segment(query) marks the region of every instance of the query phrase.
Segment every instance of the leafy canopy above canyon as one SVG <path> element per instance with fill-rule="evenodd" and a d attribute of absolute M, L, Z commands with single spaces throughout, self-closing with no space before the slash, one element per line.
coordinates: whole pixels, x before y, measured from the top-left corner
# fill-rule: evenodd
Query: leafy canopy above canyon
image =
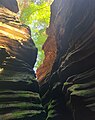
<path fill-rule="evenodd" d="M 48 27 L 50 19 L 50 6 L 53 0 L 17 0 L 19 4 L 20 10 L 19 15 L 20 13 L 20 18 L 23 23 L 29 26 L 30 26 L 31 31 L 32 35 L 32 37 L 38 49 L 38 57 L 37 62 L 35 66 L 36 69 L 42 62 L 44 58 L 44 54 L 42 50 L 42 46 L 45 41 L 47 37 L 46 33 L 45 32 L 47 27 Z"/>

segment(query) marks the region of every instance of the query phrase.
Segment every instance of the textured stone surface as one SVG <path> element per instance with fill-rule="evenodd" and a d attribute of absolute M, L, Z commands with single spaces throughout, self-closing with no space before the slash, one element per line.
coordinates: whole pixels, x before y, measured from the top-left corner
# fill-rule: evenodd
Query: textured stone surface
<path fill-rule="evenodd" d="M 16 14 L 4 8 L 0 7 L 0 67 L 3 68 L 0 74 L 0 118 L 3 120 L 48 120 L 95 120 L 95 41 L 94 43 L 95 35 L 95 0 L 78 0 L 80 1 L 72 0 L 55 0 L 51 7 L 51 19 L 49 28 L 47 30 L 48 38 L 43 46 L 45 53 L 45 59 L 42 66 L 37 70 L 37 75 L 39 79 L 40 89 L 37 82 L 34 77 L 35 75 L 33 69 L 34 64 L 36 60 L 37 50 L 32 40 L 30 35 L 30 31 L 28 27 L 20 23 L 18 18 L 17 18 Z"/>
<path fill-rule="evenodd" d="M 3 6 L 16 13 L 19 11 L 18 4 L 17 6 L 17 1 L 15 0 L 0 0 L 0 6 Z"/>
<path fill-rule="evenodd" d="M 36 61 L 37 53 L 37 49 L 32 39 L 31 38 L 31 33 L 29 27 L 21 23 L 18 18 L 16 14 L 11 11 L 7 9 L 9 6 L 6 8 L 1 6 L 0 9 L 0 120 L 45 120 L 45 112 L 42 105 L 41 100 L 39 93 L 39 86 L 37 81 L 35 78 L 35 74 L 33 70 L 34 65 Z M 6 2 L 6 0 L 1 1 L 4 2 Z"/>
<path fill-rule="evenodd" d="M 37 54 L 37 50 L 32 39 L 31 38 L 31 33 L 29 27 L 25 25 L 20 22 L 17 15 L 9 10 L 3 7 L 1 7 L 0 10 L 0 49 L 1 47 L 0 51 L 7 53 L 3 55 L 3 60 L 4 58 L 3 62 L 1 58 L 2 63 L 1 67 L 4 67 L 9 66 L 11 70 L 12 69 L 13 71 L 13 69 L 18 70 L 22 68 L 23 66 L 23 69 L 21 70 L 27 69 L 31 71 L 31 69 L 33 69 L 35 61 L 36 61 Z M 13 64 L 18 65 L 18 64 L 20 65 L 12 68 L 12 66 Z M 16 68 L 16 67 L 20 67 L 17 69 Z"/>
<path fill-rule="evenodd" d="M 45 119 L 45 112 L 41 103 L 41 100 L 39 94 L 39 87 L 37 82 L 33 76 L 34 75 L 29 74 L 26 72 L 21 72 L 5 71 L 0 74 L 0 119 L 5 120 L 31 120 L 29 119 L 36 120 L 36 119 L 38 120 L 42 119 L 43 120 Z"/>
<path fill-rule="evenodd" d="M 46 76 L 51 72 L 53 64 L 55 60 L 57 53 L 57 46 L 55 33 L 55 29 L 52 17 L 50 23 L 49 28 L 47 28 L 46 32 L 48 36 L 48 37 L 42 48 L 43 49 L 45 54 L 45 58 L 42 65 L 38 68 L 36 72 L 37 78 L 41 83 L 45 77 Z"/>
<path fill-rule="evenodd" d="M 95 120 L 95 39 L 95 14 L 95 1 L 93 0 L 92 1 L 88 0 L 78 0 L 80 1 L 72 0 L 55 0 L 52 5 L 51 8 L 51 20 L 53 19 L 52 23 L 54 27 L 57 46 L 57 54 L 54 62 L 52 66 L 52 70 L 49 73 L 40 83 L 41 87 L 40 88 L 42 99 L 43 106 L 44 106 L 47 113 L 47 120 Z M 51 43 L 53 42 L 50 43 L 50 39 L 48 44 L 53 44 Z"/>

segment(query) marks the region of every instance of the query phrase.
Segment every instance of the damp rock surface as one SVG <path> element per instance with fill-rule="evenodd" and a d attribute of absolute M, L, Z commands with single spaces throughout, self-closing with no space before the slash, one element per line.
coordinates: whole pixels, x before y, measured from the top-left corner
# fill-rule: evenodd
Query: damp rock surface
<path fill-rule="evenodd" d="M 51 67 L 52 65 L 51 71 L 47 69 L 48 73 L 39 81 L 40 85 L 40 92 L 42 99 L 43 106 L 44 106 L 47 113 L 47 119 L 45 120 L 94 120 L 95 118 L 95 33 L 94 31 L 95 27 L 94 23 L 95 19 L 94 12 L 95 14 L 95 4 L 94 6 L 95 1 L 93 0 L 92 1 L 88 0 L 87 1 L 83 0 L 78 1 L 74 0 L 55 0 L 51 6 L 51 19 L 50 24 L 49 31 L 53 29 L 52 34 L 54 31 L 54 40 L 57 46 L 57 51 L 55 55 L 54 62 L 53 60 Z M 52 44 L 52 49 L 55 50 L 55 49 L 52 43 L 52 37 L 50 41 L 49 37 L 48 36 L 46 43 L 44 44 Z M 47 60 L 42 66 L 49 64 L 50 61 Z M 38 73 L 42 72 L 40 68 L 38 68 Z M 49 35 L 52 33 L 50 31 Z M 47 56 L 48 56 L 49 59 L 49 53 Z M 43 73 L 40 75 L 43 76 Z M 46 50 L 45 53 L 47 53 Z M 49 47 L 47 50 L 48 51 Z"/>

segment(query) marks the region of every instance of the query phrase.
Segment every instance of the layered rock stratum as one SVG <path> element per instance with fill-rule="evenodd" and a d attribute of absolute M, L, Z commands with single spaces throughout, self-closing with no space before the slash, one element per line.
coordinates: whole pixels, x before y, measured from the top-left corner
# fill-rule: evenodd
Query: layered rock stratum
<path fill-rule="evenodd" d="M 44 46 L 45 51 L 47 47 L 46 43 L 53 47 L 52 48 L 52 51 L 55 51 L 55 53 L 51 52 L 53 57 L 54 55 L 53 62 L 51 62 L 51 55 L 47 52 L 49 49 L 49 47 L 45 53 L 47 53 L 46 57 L 43 63 L 40 68 L 39 67 L 37 73 L 39 81 L 40 87 L 40 91 L 43 105 L 47 113 L 47 117 L 46 120 L 95 120 L 95 29 L 95 1 L 93 0 L 92 1 L 88 0 L 78 0 L 80 1 L 72 0 L 54 0 L 53 4 L 51 6 L 51 16 L 50 25 L 48 29 L 48 37 L 46 42 Z M 48 74 L 42 73 L 41 72 L 47 69 L 47 70 Z M 51 63 L 50 67 L 49 65 L 49 63 Z M 51 68 L 49 70 L 48 67 L 49 67 Z M 56 42 L 56 46 L 55 48 L 55 44 Z M 47 68 L 46 67 L 47 64 Z"/>
<path fill-rule="evenodd" d="M 28 26 L 22 24 L 17 16 L 18 9 L 16 0 L 1 0 L 0 3 L 0 119 L 3 120 L 95 120 L 95 41 L 95 0 L 78 0 L 80 1 L 72 0 L 55 0 L 51 6 L 51 13 L 50 24 L 46 31 L 48 37 L 43 47 L 44 52 L 45 50 L 45 58 L 42 65 L 38 69 L 36 75 L 33 69 L 34 65 L 36 61 L 37 53 L 37 49 L 31 37 L 31 32 Z M 10 6 L 8 1 L 12 1 Z M 35 79 L 37 74 L 37 80 Z M 16 4 L 14 7 L 14 3 Z"/>
<path fill-rule="evenodd" d="M 45 111 L 41 103 L 41 99 L 39 93 L 39 86 L 37 81 L 35 77 L 35 73 L 33 69 L 34 65 L 36 61 L 37 53 L 37 49 L 31 37 L 31 32 L 28 26 L 25 25 L 21 23 L 18 16 L 17 15 L 18 8 L 15 0 L 1 0 L 0 3 L 0 120 L 44 120 L 45 118 Z"/>

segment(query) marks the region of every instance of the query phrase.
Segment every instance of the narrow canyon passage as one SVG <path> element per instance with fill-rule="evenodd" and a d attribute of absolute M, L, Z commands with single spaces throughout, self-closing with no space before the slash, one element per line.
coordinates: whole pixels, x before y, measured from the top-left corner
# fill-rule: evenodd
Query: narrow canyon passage
<path fill-rule="evenodd" d="M 43 63 L 37 70 L 36 73 L 33 69 L 36 61 L 37 55 L 37 48 L 34 43 L 31 37 L 31 31 L 29 27 L 21 22 L 16 14 L 19 10 L 16 0 L 1 0 L 0 3 L 0 120 L 95 120 L 95 41 L 95 29 L 95 0 L 78 0 L 80 1 L 72 0 L 54 0 L 51 6 L 51 14 L 49 27 L 47 28 L 46 32 L 48 36 L 47 39 L 42 48 L 44 50 L 45 56 Z"/>

